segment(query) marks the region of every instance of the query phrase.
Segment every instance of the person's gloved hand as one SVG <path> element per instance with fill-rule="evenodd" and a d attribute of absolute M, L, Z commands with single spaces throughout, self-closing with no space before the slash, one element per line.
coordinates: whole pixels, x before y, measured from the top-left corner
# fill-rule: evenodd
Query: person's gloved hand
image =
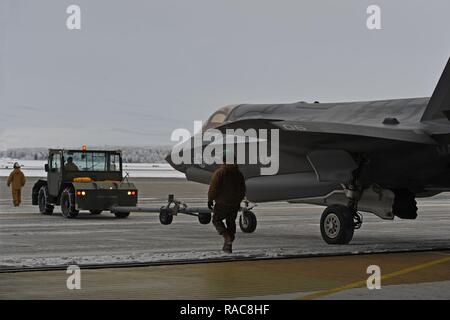
<path fill-rule="evenodd" d="M 207 204 L 209 209 L 212 210 L 213 210 L 214 205 L 213 201 L 208 201 L 208 203 Z"/>

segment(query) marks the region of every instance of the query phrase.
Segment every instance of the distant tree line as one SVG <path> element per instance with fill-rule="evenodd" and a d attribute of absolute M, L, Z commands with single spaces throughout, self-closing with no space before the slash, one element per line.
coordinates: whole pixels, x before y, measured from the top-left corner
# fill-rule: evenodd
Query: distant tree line
<path fill-rule="evenodd" d="M 106 147 L 92 147 L 89 149 L 94 149 L 121 150 L 122 152 L 123 161 L 127 163 L 165 163 L 165 157 L 170 153 L 171 147 L 169 146 L 136 147 L 116 147 L 108 146 Z M 48 148 L 11 148 L 4 151 L 0 151 L 0 158 L 11 158 L 21 160 L 46 160 L 48 155 Z"/>

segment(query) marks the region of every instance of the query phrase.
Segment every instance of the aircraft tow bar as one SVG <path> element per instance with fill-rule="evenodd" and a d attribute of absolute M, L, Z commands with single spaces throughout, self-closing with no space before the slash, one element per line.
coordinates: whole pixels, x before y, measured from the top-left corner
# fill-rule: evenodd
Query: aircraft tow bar
<path fill-rule="evenodd" d="M 135 206 L 131 207 L 119 206 L 114 206 L 109 209 L 113 213 L 141 212 L 148 213 L 159 213 L 160 222 L 165 225 L 171 224 L 174 216 L 180 214 L 184 214 L 198 217 L 200 224 L 206 224 L 210 223 L 212 216 L 212 212 L 209 208 L 205 207 L 190 207 L 185 203 L 175 199 L 173 194 L 168 196 L 168 201 L 166 205 L 159 207 L 147 207 Z"/>
<path fill-rule="evenodd" d="M 109 209 L 113 213 L 128 213 L 132 212 L 151 213 L 159 213 L 159 217 L 161 224 L 166 225 L 172 224 L 173 216 L 177 216 L 179 214 L 183 214 L 192 216 L 196 216 L 201 224 L 209 224 L 212 219 L 212 210 L 206 207 L 191 207 L 182 201 L 176 200 L 173 194 L 169 194 L 167 204 L 160 207 L 148 207 L 134 206 L 130 207 L 122 206 L 114 206 Z M 255 215 L 252 210 L 256 205 L 244 200 L 244 206 L 239 209 L 241 213 L 239 220 L 239 226 L 244 233 L 252 233 L 255 231 L 257 224 L 257 220 Z"/>

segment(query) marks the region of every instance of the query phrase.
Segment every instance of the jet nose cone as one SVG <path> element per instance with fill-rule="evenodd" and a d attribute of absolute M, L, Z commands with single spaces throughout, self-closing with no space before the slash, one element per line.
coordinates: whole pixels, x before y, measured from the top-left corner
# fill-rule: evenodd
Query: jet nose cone
<path fill-rule="evenodd" d="M 172 159 L 171 153 L 165 157 L 165 160 L 176 170 L 185 173 L 186 169 L 186 166 L 182 164 L 175 164 Z"/>

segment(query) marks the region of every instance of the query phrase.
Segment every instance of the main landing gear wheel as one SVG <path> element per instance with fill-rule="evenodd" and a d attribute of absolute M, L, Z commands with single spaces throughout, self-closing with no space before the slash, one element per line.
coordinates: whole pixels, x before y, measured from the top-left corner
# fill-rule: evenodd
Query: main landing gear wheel
<path fill-rule="evenodd" d="M 62 215 L 67 218 L 76 218 L 78 215 L 79 211 L 75 209 L 75 197 L 73 189 L 69 188 L 64 189 L 64 190 L 61 195 L 61 207 Z"/>
<path fill-rule="evenodd" d="M 160 210 L 159 219 L 162 225 L 168 225 L 172 223 L 173 219 L 173 215 L 164 207 L 163 206 Z"/>
<path fill-rule="evenodd" d="M 355 227 L 354 220 L 354 211 L 346 206 L 342 205 L 331 205 L 325 209 L 321 217 L 320 224 L 320 228 L 322 237 L 326 243 L 331 244 L 348 244 L 352 240 L 354 232 Z"/>
<path fill-rule="evenodd" d="M 252 233 L 256 230 L 257 224 L 257 220 L 255 214 L 251 211 L 244 211 L 241 215 L 239 219 L 239 225 L 241 229 L 244 233 Z"/>
<path fill-rule="evenodd" d="M 205 224 L 205 225 L 210 223 L 212 218 L 212 215 L 209 213 L 205 213 L 207 214 L 200 214 L 198 215 L 198 219 L 201 224 Z"/>
<path fill-rule="evenodd" d="M 48 189 L 46 185 L 45 185 L 40 188 L 38 195 L 38 200 L 39 210 L 41 214 L 48 215 L 52 215 L 54 209 L 53 205 L 48 204 L 48 197 L 49 197 L 48 193 Z"/>

